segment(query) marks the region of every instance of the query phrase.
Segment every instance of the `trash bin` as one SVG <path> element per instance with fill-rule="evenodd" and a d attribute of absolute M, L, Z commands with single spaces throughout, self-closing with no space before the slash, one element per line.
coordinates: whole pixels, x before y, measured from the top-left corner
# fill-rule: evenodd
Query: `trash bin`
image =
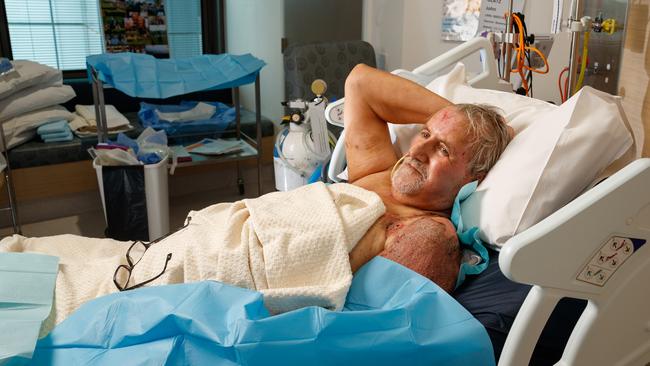
<path fill-rule="evenodd" d="M 167 158 L 163 159 L 157 164 L 117 166 L 101 166 L 96 158 L 93 163 L 97 176 L 104 214 L 107 225 L 106 236 L 118 240 L 154 240 L 168 233 L 169 229 L 168 167 Z"/>

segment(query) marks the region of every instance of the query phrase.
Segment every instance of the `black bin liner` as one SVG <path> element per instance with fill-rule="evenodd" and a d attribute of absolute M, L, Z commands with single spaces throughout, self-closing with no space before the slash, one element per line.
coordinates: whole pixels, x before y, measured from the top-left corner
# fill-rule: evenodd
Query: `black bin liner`
<path fill-rule="evenodd" d="M 121 241 L 138 240 L 149 241 L 144 172 L 144 166 L 102 166 L 103 187 L 106 213 L 107 225 L 105 233 L 106 237 Z"/>

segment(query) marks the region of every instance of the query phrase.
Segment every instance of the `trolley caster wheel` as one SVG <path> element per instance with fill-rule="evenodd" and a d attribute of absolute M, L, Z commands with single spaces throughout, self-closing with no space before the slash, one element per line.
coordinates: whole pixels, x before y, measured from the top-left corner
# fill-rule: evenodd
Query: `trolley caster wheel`
<path fill-rule="evenodd" d="M 243 195 L 245 194 L 245 190 L 244 183 L 243 179 L 238 179 L 238 183 L 237 181 L 239 195 Z"/>

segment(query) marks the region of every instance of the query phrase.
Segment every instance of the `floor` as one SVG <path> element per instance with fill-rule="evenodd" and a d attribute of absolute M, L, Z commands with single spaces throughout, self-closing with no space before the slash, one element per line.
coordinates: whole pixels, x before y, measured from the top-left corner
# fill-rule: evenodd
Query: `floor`
<path fill-rule="evenodd" d="M 38 237 L 65 234 L 75 234 L 89 237 L 104 238 L 104 231 L 106 227 L 103 210 L 97 209 L 78 215 L 57 218 L 44 221 L 21 224 L 22 235 L 30 237 Z M 170 229 L 172 230 L 182 225 L 189 211 L 198 210 L 213 204 L 221 202 L 231 202 L 246 198 L 257 197 L 257 183 L 252 180 L 247 180 L 244 197 L 239 194 L 236 186 L 190 193 L 179 196 L 171 196 L 170 201 Z M 272 166 L 265 166 L 263 170 L 262 193 L 275 192 L 275 185 Z M 0 238 L 14 233 L 10 227 L 0 228 Z"/>

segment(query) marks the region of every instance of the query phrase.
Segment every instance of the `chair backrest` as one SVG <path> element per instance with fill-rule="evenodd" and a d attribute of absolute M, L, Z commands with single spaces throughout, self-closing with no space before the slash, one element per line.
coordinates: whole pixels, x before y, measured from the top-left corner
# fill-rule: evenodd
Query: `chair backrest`
<path fill-rule="evenodd" d="M 363 63 L 375 67 L 376 63 L 374 49 L 369 43 L 359 40 L 351 41 L 337 41 L 300 44 L 288 46 L 284 53 L 285 87 L 285 99 L 290 100 L 298 98 L 306 99 L 312 97 L 311 84 L 315 79 L 322 79 L 329 85 L 325 96 L 331 101 L 343 98 L 345 80 L 352 69 L 356 64 Z"/>

